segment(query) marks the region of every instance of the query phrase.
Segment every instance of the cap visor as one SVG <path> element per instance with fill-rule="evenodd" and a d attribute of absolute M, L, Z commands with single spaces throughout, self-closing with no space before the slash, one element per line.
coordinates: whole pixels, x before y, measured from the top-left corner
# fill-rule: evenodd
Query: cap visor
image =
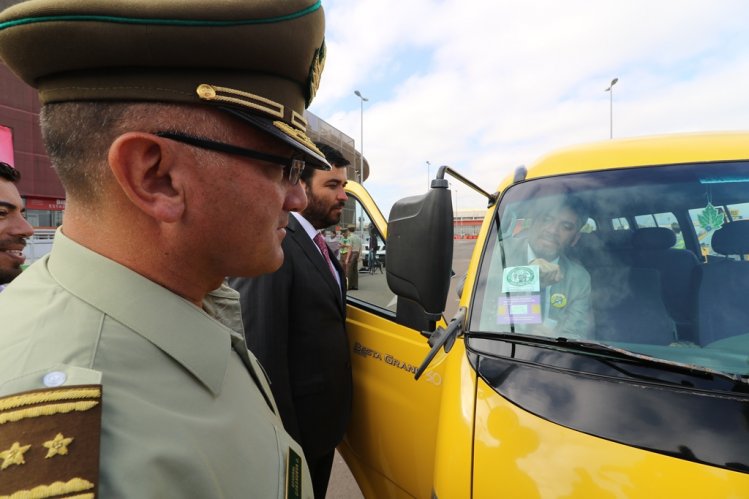
<path fill-rule="evenodd" d="M 312 168 L 324 170 L 330 170 L 331 166 L 323 156 L 293 137 L 285 133 L 273 124 L 273 120 L 245 112 L 235 108 L 221 106 L 219 109 L 229 113 L 246 122 L 270 134 L 303 153 L 306 164 Z"/>

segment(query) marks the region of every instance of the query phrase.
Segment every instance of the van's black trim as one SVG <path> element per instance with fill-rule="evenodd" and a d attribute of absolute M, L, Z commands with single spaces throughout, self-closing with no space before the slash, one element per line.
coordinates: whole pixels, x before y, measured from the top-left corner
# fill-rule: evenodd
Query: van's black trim
<path fill-rule="evenodd" d="M 656 366 L 644 366 L 633 361 L 596 356 L 560 349 L 503 341 L 480 339 L 468 339 L 469 359 L 480 377 L 502 396 L 528 412 L 565 427 L 623 444 L 682 459 L 749 474 L 749 396 L 746 385 L 700 373 L 679 372 Z"/>

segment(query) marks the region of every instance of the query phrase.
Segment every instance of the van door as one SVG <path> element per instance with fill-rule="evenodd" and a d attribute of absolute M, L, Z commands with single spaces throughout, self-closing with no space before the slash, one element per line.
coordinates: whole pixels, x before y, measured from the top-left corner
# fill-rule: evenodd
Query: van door
<path fill-rule="evenodd" d="M 347 330 L 351 351 L 354 386 L 352 419 L 345 439 L 339 448 L 366 497 L 429 497 L 432 490 L 436 432 L 442 388 L 443 358 L 437 358 L 418 381 L 414 379 L 414 373 L 431 348 L 421 332 L 396 323 L 396 298 L 387 286 L 385 273 L 370 270 L 359 261 L 358 289 L 348 291 Z M 349 197 L 343 220 L 346 226 L 353 224 L 362 235 L 367 234 L 371 223 L 376 227 L 381 246 L 387 252 L 387 229 L 385 220 L 370 196 L 361 185 L 351 182 L 346 186 Z"/>

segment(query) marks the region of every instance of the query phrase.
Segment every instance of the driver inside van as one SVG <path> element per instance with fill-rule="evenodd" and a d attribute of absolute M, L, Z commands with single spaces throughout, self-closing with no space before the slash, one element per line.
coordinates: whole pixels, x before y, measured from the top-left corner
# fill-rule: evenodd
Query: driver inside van
<path fill-rule="evenodd" d="M 588 220 L 587 209 L 581 200 L 573 196 L 567 196 L 553 203 L 543 202 L 533 211 L 530 227 L 514 237 L 507 237 L 501 241 L 503 248 L 502 252 L 495 248 L 490 281 L 487 293 L 491 305 L 488 309 L 493 311 L 493 324 L 486 324 L 487 329 L 495 331 L 499 325 L 510 325 L 514 332 L 547 336 L 589 337 L 592 329 L 591 292 L 591 281 L 589 273 L 583 266 L 566 255 L 566 251 L 578 241 L 581 229 Z"/>

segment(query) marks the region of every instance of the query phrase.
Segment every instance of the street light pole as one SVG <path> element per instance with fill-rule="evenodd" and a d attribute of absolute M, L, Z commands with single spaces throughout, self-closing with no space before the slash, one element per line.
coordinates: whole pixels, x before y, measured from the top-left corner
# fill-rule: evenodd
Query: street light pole
<path fill-rule="evenodd" d="M 613 86 L 618 82 L 618 78 L 614 78 L 611 82 L 610 86 L 604 90 L 610 93 L 610 139 L 614 138 L 613 137 Z"/>
<path fill-rule="evenodd" d="M 427 169 L 428 173 L 427 178 L 428 182 L 427 183 L 427 187 L 429 190 L 430 186 L 430 182 L 431 178 L 430 173 L 430 165 L 431 165 L 430 161 L 426 161 Z"/>
<path fill-rule="evenodd" d="M 358 181 L 359 183 L 363 183 L 363 172 L 364 150 L 364 143 L 363 136 L 364 138 L 363 123 L 363 105 L 365 101 L 369 101 L 361 94 L 359 90 L 355 90 L 355 95 L 360 98 L 360 158 L 359 178 Z"/>

